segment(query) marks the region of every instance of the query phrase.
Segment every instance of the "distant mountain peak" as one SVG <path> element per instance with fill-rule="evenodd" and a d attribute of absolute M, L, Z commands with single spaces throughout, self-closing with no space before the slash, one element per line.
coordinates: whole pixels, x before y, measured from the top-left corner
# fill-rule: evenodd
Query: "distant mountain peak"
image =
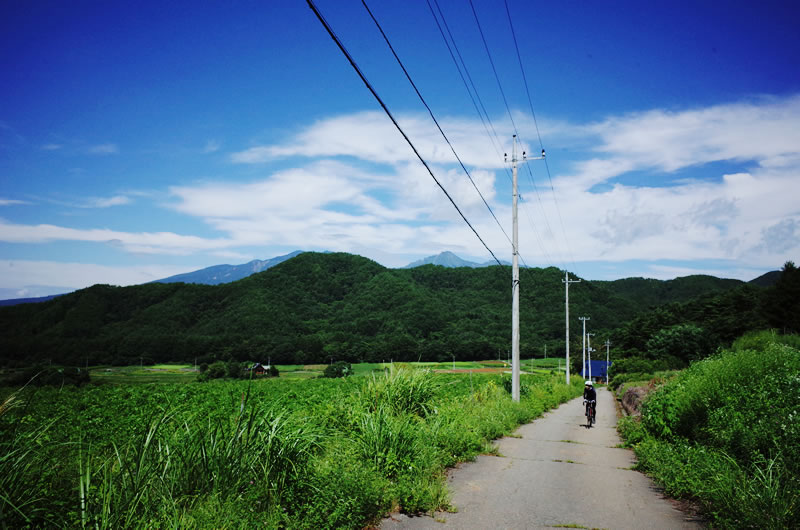
<path fill-rule="evenodd" d="M 444 251 L 436 255 L 430 256 L 413 262 L 402 268 L 413 268 L 430 264 L 451 268 L 464 267 L 476 268 L 494 265 L 495 261 L 491 261 L 483 263 L 478 263 L 465 260 L 450 251 Z"/>
<path fill-rule="evenodd" d="M 162 279 L 156 280 L 151 283 L 189 283 L 215 285 L 233 282 L 263 271 L 294 257 L 305 251 L 297 250 L 288 254 L 265 260 L 253 260 L 247 263 L 239 265 L 217 265 L 191 272 L 177 275 Z"/>

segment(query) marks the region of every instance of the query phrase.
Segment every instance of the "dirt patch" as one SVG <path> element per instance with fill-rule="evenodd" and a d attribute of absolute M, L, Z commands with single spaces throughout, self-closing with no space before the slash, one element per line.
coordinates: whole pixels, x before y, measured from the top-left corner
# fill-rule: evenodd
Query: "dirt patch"
<path fill-rule="evenodd" d="M 643 398 L 647 395 L 649 388 L 647 387 L 631 387 L 626 390 L 621 401 L 623 408 L 628 415 L 639 416 L 641 413 L 640 409 Z"/>

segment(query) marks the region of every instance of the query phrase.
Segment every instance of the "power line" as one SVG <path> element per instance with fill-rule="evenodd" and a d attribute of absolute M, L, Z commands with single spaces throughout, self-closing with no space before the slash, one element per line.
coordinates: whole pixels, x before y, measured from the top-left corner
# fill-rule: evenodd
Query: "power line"
<path fill-rule="evenodd" d="M 519 49 L 510 11 L 507 0 L 504 0 L 505 7 L 518 60 L 523 79 L 524 84 L 529 105 L 534 122 L 535 128 L 541 149 L 544 149 L 536 115 L 532 104 L 532 100 Z M 545 165 L 551 190 L 564 237 L 565 242 L 573 267 L 573 271 L 576 268 L 574 259 L 565 228 L 552 181 L 551 174 L 547 160 L 545 158 Z"/>
<path fill-rule="evenodd" d="M 496 81 L 508 114 L 509 119 L 518 138 L 521 138 L 519 134 L 498 74 L 489 48 L 482 29 L 477 12 L 472 1 L 473 0 L 469 0 L 471 9 L 488 58 Z M 547 214 L 541 201 L 538 190 L 533 181 L 533 174 L 529 167 L 527 167 L 534 190 L 536 193 L 545 223 L 549 232 L 553 238 L 557 246 L 557 240 L 553 234 L 547 219 Z M 553 265 L 543 247 L 541 248 L 548 262 Z M 539 237 L 535 227 L 531 220 L 531 225 L 538 238 Z M 547 163 L 545 158 L 545 165 Z M 530 222 L 530 215 L 528 217 Z M 560 248 L 558 250 L 560 255 Z"/>
<path fill-rule="evenodd" d="M 312 0 L 307 0 L 307 3 L 338 47 L 345 56 L 362 81 L 378 102 L 384 111 L 420 160 L 430 175 L 443 192 L 459 214 L 497 263 L 502 266 L 502 264 L 481 237 L 460 209 L 444 187 L 435 176 L 428 164 L 422 157 L 414 145 L 401 127 L 379 95 L 358 66 L 355 61 L 316 6 Z"/>
<path fill-rule="evenodd" d="M 483 32 L 472 0 L 469 0 L 470 5 L 483 43 L 489 59 L 496 80 L 510 119 L 514 130 L 518 137 L 517 128 L 512 115 L 504 92 L 491 54 Z"/>
<path fill-rule="evenodd" d="M 491 120 L 469 72 L 469 70 L 462 56 L 445 17 L 443 12 L 440 7 L 437 0 L 433 0 L 440 17 L 455 50 L 458 59 L 457 61 L 451 48 L 448 40 L 444 33 L 437 17 L 430 3 L 430 0 L 427 0 L 428 5 L 453 61 L 462 79 L 464 85 L 483 124 L 489 138 L 499 158 L 500 158 L 500 141 L 493 124 Z M 504 167 L 507 177 L 511 182 L 511 175 L 508 169 Z M 487 127 L 487 121 L 492 133 L 490 133 Z M 460 71 L 463 67 L 464 74 Z M 462 62 L 460 67 L 458 60 Z M 478 104 L 474 101 L 476 97 Z M 466 80 L 464 77 L 466 73 Z M 475 95 L 473 98 L 473 91 Z"/>
<path fill-rule="evenodd" d="M 507 240 L 511 241 L 492 209 L 475 183 L 470 173 L 461 159 L 439 123 L 430 107 L 425 100 L 409 73 L 405 67 L 378 21 L 370 9 L 365 0 L 362 0 L 362 4 L 365 8 L 378 29 L 409 82 L 414 89 L 418 97 L 427 110 L 431 118 L 458 161 L 460 165 L 488 210 L 505 236 Z"/>
<path fill-rule="evenodd" d="M 483 114 L 479 108 L 474 95 L 470 89 L 461 67 L 446 36 L 437 16 L 431 4 L 430 0 L 426 0 L 427 4 L 445 44 L 452 60 L 458 72 L 464 86 L 469 96 L 487 134 L 499 158 L 500 154 L 497 143 L 489 131 L 486 120 L 484 118 Z M 442 14 L 443 22 L 446 23 Z M 455 40 L 452 45 L 455 46 Z M 437 3 L 437 10 L 439 8 Z"/>

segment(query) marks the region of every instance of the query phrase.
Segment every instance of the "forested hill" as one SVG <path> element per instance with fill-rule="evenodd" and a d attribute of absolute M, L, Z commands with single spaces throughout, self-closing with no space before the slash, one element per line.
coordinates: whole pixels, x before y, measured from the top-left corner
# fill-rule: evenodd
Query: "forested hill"
<path fill-rule="evenodd" d="M 211 360 L 223 358 L 267 360 L 279 363 L 327 362 L 330 358 L 355 361 L 438 359 L 467 359 L 505 357 L 510 340 L 511 267 L 462 268 L 452 269 L 429 265 L 411 269 L 388 269 L 363 257 L 346 254 L 309 252 L 239 281 L 223 285 L 151 284 L 128 287 L 98 285 L 42 303 L 0 308 L 0 362 L 7 364 L 48 360 L 63 364 L 122 364 L 145 361 Z M 608 282 L 580 282 L 570 286 L 570 308 L 574 323 L 575 347 L 581 348 L 576 316 L 590 315 L 592 331 L 612 330 L 659 303 L 684 302 L 699 294 L 714 295 L 738 286 L 743 282 L 706 277 L 693 277 L 663 282 L 637 279 Z M 563 272 L 555 268 L 521 270 L 521 348 L 523 357 L 541 354 L 546 343 L 551 356 L 564 350 L 564 299 Z"/>

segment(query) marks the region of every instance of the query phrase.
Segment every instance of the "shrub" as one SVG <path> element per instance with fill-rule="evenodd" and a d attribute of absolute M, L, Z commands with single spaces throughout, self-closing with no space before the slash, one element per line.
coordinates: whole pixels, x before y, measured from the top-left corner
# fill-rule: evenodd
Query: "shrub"
<path fill-rule="evenodd" d="M 734 349 L 696 363 L 650 395 L 642 406 L 642 425 L 636 426 L 629 420 L 620 423 L 620 431 L 630 443 L 635 444 L 641 468 L 650 473 L 673 495 L 698 499 L 716 525 L 727 527 L 785 527 L 793 525 L 800 513 L 800 429 L 797 405 L 800 401 L 800 351 L 771 340 L 763 334 L 747 335 L 735 343 Z M 746 349 L 753 344 L 765 345 L 760 349 Z"/>
<path fill-rule="evenodd" d="M 323 373 L 323 377 L 332 378 L 344 377 L 352 374 L 352 367 L 350 363 L 343 361 L 338 361 L 335 363 L 331 364 L 326 367 Z"/>

